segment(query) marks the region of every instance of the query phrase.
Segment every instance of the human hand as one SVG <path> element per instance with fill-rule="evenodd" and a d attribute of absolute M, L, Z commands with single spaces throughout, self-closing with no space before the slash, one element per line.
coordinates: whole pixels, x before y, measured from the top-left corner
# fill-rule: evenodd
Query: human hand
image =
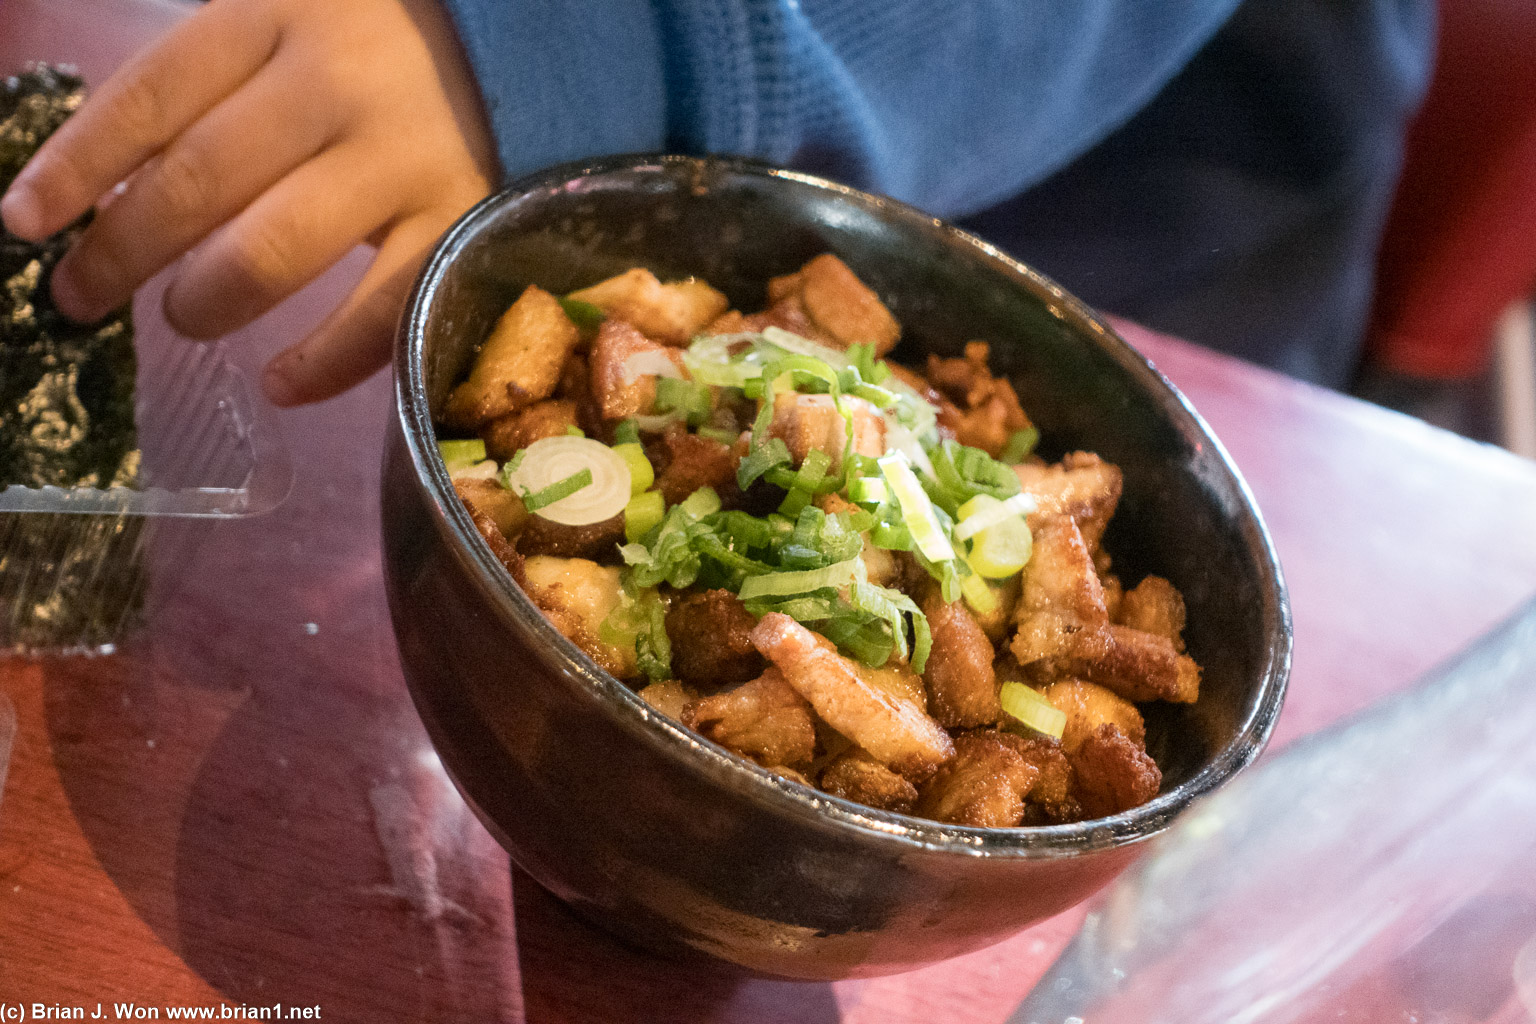
<path fill-rule="evenodd" d="M 264 391 L 279 406 L 316 401 L 348 389 L 388 361 L 396 319 L 417 270 L 436 238 L 468 207 L 488 193 L 496 168 L 493 148 L 466 65 L 445 16 L 428 0 L 216 0 L 175 27 L 163 40 L 119 70 L 40 150 L 0 203 L 0 214 L 11 233 L 35 241 L 59 230 L 106 196 L 96 217 L 52 275 L 53 297 L 61 312 L 91 322 L 126 302 L 139 285 L 193 247 L 164 294 L 165 317 L 182 335 L 209 340 L 244 325 L 314 278 L 362 240 L 377 245 L 376 258 L 354 291 L 311 335 L 273 358 L 263 376 Z"/>

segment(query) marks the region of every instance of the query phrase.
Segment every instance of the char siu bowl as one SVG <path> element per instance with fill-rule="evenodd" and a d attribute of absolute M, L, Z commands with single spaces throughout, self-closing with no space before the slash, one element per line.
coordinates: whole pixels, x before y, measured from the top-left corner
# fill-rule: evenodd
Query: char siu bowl
<path fill-rule="evenodd" d="M 1282 572 L 1251 495 L 1220 444 L 1179 392 L 1093 313 L 1046 278 L 960 230 L 902 204 L 813 177 L 739 160 L 640 155 L 558 167 L 525 178 L 471 210 L 440 242 L 421 273 L 397 335 L 395 412 L 385 453 L 382 509 L 385 580 L 406 681 L 447 772 L 517 865 L 590 922 L 667 957 L 714 957 L 762 975 L 827 980 L 902 972 L 992 944 L 1082 901 L 1121 871 L 1173 818 L 1257 757 L 1281 709 L 1292 645 Z"/>

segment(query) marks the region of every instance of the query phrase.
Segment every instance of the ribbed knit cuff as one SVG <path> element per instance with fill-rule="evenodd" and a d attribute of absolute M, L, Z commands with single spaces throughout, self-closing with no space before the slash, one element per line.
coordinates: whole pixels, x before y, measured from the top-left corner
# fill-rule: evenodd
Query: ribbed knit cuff
<path fill-rule="evenodd" d="M 649 0 L 441 0 L 454 23 L 481 92 L 505 178 L 510 179 L 554 163 L 615 153 L 659 150 L 665 147 L 666 97 L 664 65 L 658 22 Z"/>

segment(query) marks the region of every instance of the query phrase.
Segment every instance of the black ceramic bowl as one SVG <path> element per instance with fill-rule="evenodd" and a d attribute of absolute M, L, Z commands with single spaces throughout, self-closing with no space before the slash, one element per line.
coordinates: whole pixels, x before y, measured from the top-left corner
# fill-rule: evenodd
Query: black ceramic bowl
<path fill-rule="evenodd" d="M 658 951 L 702 951 L 760 972 L 806 979 L 896 973 L 988 945 L 1080 901 L 1116 874 L 1181 810 L 1256 758 L 1280 710 L 1292 646 L 1286 595 L 1274 552 L 1246 487 L 1215 438 L 1172 386 L 1089 311 L 1054 284 L 969 235 L 904 205 L 803 175 L 736 160 L 625 156 L 533 174 L 473 209 L 445 236 L 424 268 L 402 322 L 396 351 L 397 411 L 384 461 L 383 530 L 387 588 L 407 682 L 443 762 L 483 821 L 525 871 L 592 921 Z M 1149 747 L 1164 770 L 1164 791 L 1148 804 L 1113 817 L 1064 826 L 995 830 L 956 827 L 867 808 L 782 780 L 660 716 L 555 631 L 495 560 L 456 498 L 434 442 L 433 419 L 497 317 L 529 282 L 560 294 L 640 264 L 667 278 L 696 274 L 724 291 L 741 310 L 763 307 L 766 281 L 827 250 L 838 255 L 883 298 L 905 329 L 894 359 L 920 363 L 925 353 L 957 354 L 967 339 L 986 339 L 1042 433 L 1043 455 L 1091 449 L 1123 468 L 1126 493 L 1105 544 L 1128 581 L 1152 571 L 1173 580 L 1188 601 L 1187 646 L 1205 670 L 1198 704 L 1148 708 Z"/>

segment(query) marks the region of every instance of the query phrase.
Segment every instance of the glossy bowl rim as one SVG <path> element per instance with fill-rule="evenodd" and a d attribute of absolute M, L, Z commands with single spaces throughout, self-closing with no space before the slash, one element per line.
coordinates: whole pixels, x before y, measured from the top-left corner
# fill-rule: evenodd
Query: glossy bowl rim
<path fill-rule="evenodd" d="M 1167 827 L 1192 801 L 1222 785 L 1258 757 L 1274 729 L 1287 687 L 1294 643 L 1288 595 L 1275 547 L 1251 491 L 1223 445 L 1181 392 L 1089 308 L 1045 276 L 970 233 L 904 203 L 819 177 L 737 157 L 697 157 L 646 153 L 556 164 L 520 178 L 471 207 L 438 241 L 418 275 L 401 318 L 394 348 L 395 413 L 417 481 L 428 499 L 430 518 L 441 536 L 453 538 L 452 554 L 505 620 L 514 621 L 548 669 L 580 679 L 626 731 L 645 744 L 700 771 L 718 783 L 798 819 L 844 828 L 927 853 L 1011 859 L 1056 859 L 1143 842 Z M 698 735 L 651 708 L 632 689 L 604 671 L 550 624 L 492 553 L 455 494 L 435 442 L 424 373 L 424 333 L 436 291 L 454 260 L 504 207 L 577 180 L 619 172 L 676 174 L 679 165 L 691 168 L 703 181 L 721 173 L 791 181 L 899 220 L 902 228 L 935 233 L 992 265 L 1057 312 L 1086 343 L 1096 343 L 1166 410 L 1180 434 L 1206 444 L 1241 501 L 1244 546 L 1259 553 L 1264 586 L 1262 618 L 1266 642 L 1257 698 L 1232 740 L 1182 784 L 1127 812 L 1071 824 L 1001 828 L 959 826 L 867 807 L 786 779 Z"/>

